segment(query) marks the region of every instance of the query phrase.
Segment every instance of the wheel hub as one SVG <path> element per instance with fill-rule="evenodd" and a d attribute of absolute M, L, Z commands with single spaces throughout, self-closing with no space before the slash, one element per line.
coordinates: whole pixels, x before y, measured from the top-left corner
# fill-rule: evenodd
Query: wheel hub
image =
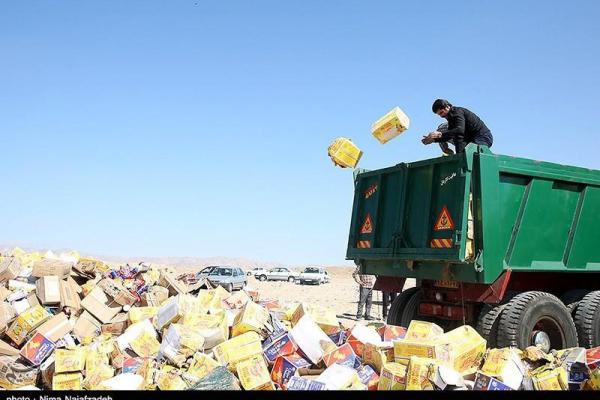
<path fill-rule="evenodd" d="M 533 332 L 532 341 L 532 345 L 533 345 L 542 349 L 546 353 L 550 351 L 551 347 L 551 343 L 549 335 L 546 332 L 542 331 L 535 331 Z"/>

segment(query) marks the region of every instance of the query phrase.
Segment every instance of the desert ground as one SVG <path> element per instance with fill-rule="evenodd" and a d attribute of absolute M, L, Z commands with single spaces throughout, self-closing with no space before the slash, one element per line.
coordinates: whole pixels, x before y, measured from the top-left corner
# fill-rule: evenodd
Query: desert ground
<path fill-rule="evenodd" d="M 327 307 L 334 311 L 340 320 L 353 320 L 356 314 L 359 295 L 359 287 L 352 277 L 353 267 L 328 267 L 327 270 L 330 277 L 330 283 L 318 285 L 304 285 L 282 281 L 259 281 L 252 276 L 248 277 L 248 290 L 258 290 L 261 300 L 276 299 L 281 304 L 288 302 L 303 302 Z M 373 291 L 373 304 L 370 316 L 380 319 L 382 318 L 382 291 Z M 408 279 L 404 288 L 412 287 L 415 283 L 413 279 Z M 197 269 L 185 268 L 186 273 Z M 299 272 L 302 270 L 294 267 L 295 271 Z"/>

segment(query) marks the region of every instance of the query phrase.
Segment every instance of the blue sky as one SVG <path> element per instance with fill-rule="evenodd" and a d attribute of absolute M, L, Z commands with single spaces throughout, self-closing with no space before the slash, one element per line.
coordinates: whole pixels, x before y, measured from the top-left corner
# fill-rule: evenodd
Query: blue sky
<path fill-rule="evenodd" d="M 438 147 L 421 145 L 419 138 L 442 122 L 430 109 L 433 99 L 441 97 L 474 110 L 490 127 L 495 137 L 493 152 L 600 169 L 599 110 L 600 102 L 599 27 L 600 1 L 428 1 L 424 2 L 298 1 L 181 1 L 7 1 L 0 3 L 0 132 L 3 150 L 0 165 L 2 187 L 0 242 L 47 248 L 73 248 L 89 253 L 126 256 L 236 256 L 298 265 L 311 263 L 346 264 L 345 256 L 353 192 L 351 170 L 334 168 L 325 151 L 336 136 L 350 137 L 365 152 L 359 167 L 373 169 L 440 155 Z M 370 124 L 394 106 L 400 106 L 411 118 L 410 130 L 383 146 L 370 135 Z"/>

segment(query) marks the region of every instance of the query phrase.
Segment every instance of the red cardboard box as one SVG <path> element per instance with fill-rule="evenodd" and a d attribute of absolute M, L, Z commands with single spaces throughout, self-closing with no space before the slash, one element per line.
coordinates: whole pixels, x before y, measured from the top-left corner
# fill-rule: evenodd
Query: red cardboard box
<path fill-rule="evenodd" d="M 20 352 L 21 356 L 22 356 L 36 366 L 40 365 L 55 349 L 55 343 L 45 337 L 41 333 L 36 333 L 23 347 Z"/>
<path fill-rule="evenodd" d="M 359 361 L 350 344 L 347 343 L 343 345 L 330 352 L 325 354 L 323 358 L 324 363 L 328 367 L 331 365 L 336 363 L 347 366 L 351 368 L 355 368 L 356 366 L 360 365 L 360 361 Z"/>
<path fill-rule="evenodd" d="M 381 336 L 383 341 L 387 342 L 395 340 L 404 339 L 407 330 L 403 327 L 391 325 L 386 325 L 379 328 L 378 332 Z"/>
<path fill-rule="evenodd" d="M 273 367 L 271 374 L 272 380 L 280 385 L 285 385 L 290 378 L 300 372 L 300 370 L 310 368 L 311 363 L 296 353 L 291 355 L 283 356 L 277 358 Z"/>

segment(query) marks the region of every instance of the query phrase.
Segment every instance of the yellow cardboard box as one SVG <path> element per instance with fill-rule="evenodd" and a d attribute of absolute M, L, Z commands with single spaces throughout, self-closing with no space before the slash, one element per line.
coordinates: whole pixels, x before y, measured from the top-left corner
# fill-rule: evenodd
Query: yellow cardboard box
<path fill-rule="evenodd" d="M 232 332 L 232 336 L 235 337 L 247 332 L 253 331 L 259 333 L 259 334 L 265 331 L 265 324 L 267 324 L 270 318 L 268 310 L 253 302 L 248 302 L 242 311 L 235 317 Z"/>
<path fill-rule="evenodd" d="M 430 376 L 435 373 L 435 362 L 430 359 L 412 356 L 410 359 L 407 370 L 406 381 L 406 390 L 433 390 L 433 385 L 429 379 Z"/>
<path fill-rule="evenodd" d="M 101 365 L 92 370 L 94 372 L 86 372 L 86 376 L 83 382 L 83 387 L 88 390 L 96 390 L 100 389 L 100 383 L 115 376 L 115 369 L 107 365 Z"/>
<path fill-rule="evenodd" d="M 348 138 L 339 137 L 332 142 L 328 148 L 328 154 L 334 164 L 343 168 L 355 168 L 362 157 L 363 152 Z"/>
<path fill-rule="evenodd" d="M 201 379 L 210 373 L 212 370 L 220 365 L 218 362 L 206 354 L 200 353 L 195 353 L 189 367 L 187 373 L 199 379 Z"/>
<path fill-rule="evenodd" d="M 363 362 L 369 365 L 374 368 L 377 373 L 380 374 L 384 365 L 389 362 L 394 361 L 394 349 L 393 345 L 383 343 L 377 344 L 370 343 L 366 343 L 364 347 L 363 356 Z"/>
<path fill-rule="evenodd" d="M 457 328 L 444 334 L 443 339 L 447 344 L 443 345 L 448 349 L 443 353 L 448 355 L 448 360 L 442 360 L 448 362 L 449 366 L 459 372 L 464 374 L 474 372 L 480 364 L 486 349 L 487 341 L 479 335 L 475 329 L 468 325 L 464 325 Z"/>
<path fill-rule="evenodd" d="M 396 137 L 408 129 L 410 125 L 410 119 L 399 107 L 395 107 L 390 111 L 376 121 L 371 127 L 371 134 L 382 144 L 383 144 Z"/>
<path fill-rule="evenodd" d="M 79 372 L 72 373 L 58 374 L 54 375 L 52 383 L 52 390 L 83 390 L 83 375 Z"/>
<path fill-rule="evenodd" d="M 322 330 L 328 335 L 335 334 L 341 330 L 339 321 L 335 312 L 327 308 L 316 305 L 301 303 L 294 310 L 291 316 L 292 325 L 295 325 L 303 315 L 309 315 Z"/>
<path fill-rule="evenodd" d="M 213 353 L 216 359 L 223 365 L 227 365 L 232 372 L 236 370 L 236 364 L 239 362 L 254 356 L 262 356 L 261 337 L 256 332 L 250 331 L 226 341 L 213 348 Z"/>
<path fill-rule="evenodd" d="M 40 304 L 30 308 L 17 317 L 6 333 L 17 345 L 23 344 L 28 334 L 33 331 L 33 330 L 51 317 L 50 313 L 44 309 Z"/>
<path fill-rule="evenodd" d="M 378 385 L 378 390 L 405 390 L 406 384 L 407 365 L 401 364 L 402 363 L 389 362 L 384 365 L 382 369 Z"/>
<path fill-rule="evenodd" d="M 145 319 L 150 319 L 157 315 L 159 307 L 154 307 L 149 306 L 145 307 L 134 307 L 129 310 L 128 317 L 132 323 L 136 323 L 141 321 Z"/>
<path fill-rule="evenodd" d="M 135 353 L 141 357 L 154 357 L 157 355 L 160 348 L 160 342 L 152 335 L 146 331 L 142 331 L 137 337 L 130 342 L 130 347 Z"/>
<path fill-rule="evenodd" d="M 263 357 L 253 357 L 237 363 L 236 370 L 242 386 L 245 390 L 274 390 L 274 385 L 271 379 L 269 371 Z"/>
<path fill-rule="evenodd" d="M 423 340 L 434 340 L 442 336 L 444 333 L 443 329 L 439 326 L 433 323 L 415 320 L 412 320 L 409 325 L 404 340 L 414 340 L 418 341 Z"/>
<path fill-rule="evenodd" d="M 54 354 L 55 354 L 55 373 L 73 372 L 77 372 L 84 371 L 86 360 L 87 353 L 87 349 L 80 347 L 72 350 L 66 349 L 57 349 Z"/>
<path fill-rule="evenodd" d="M 554 368 L 554 369 L 544 366 L 531 372 L 533 385 L 536 390 L 568 390 L 568 374 L 566 369 L 562 367 Z"/>

